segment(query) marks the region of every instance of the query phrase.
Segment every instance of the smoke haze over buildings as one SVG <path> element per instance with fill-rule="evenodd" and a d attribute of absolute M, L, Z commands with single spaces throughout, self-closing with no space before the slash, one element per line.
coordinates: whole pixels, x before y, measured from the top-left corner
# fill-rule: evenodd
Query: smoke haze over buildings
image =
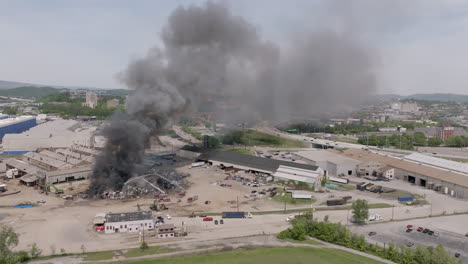
<path fill-rule="evenodd" d="M 149 137 L 161 133 L 182 113 L 196 110 L 206 99 L 222 95 L 236 103 L 236 109 L 225 114 L 225 120 L 246 119 L 261 119 L 277 120 L 297 116 L 303 117 L 350 107 L 375 92 L 375 84 L 373 55 L 351 34 L 337 33 L 329 30 L 306 32 L 299 38 L 288 43 L 287 51 L 283 51 L 274 43 L 264 40 L 256 27 L 241 17 L 232 14 L 226 5 L 213 2 L 177 8 L 170 16 L 161 33 L 163 47 L 153 47 L 145 57 L 132 61 L 119 78 L 133 91 L 127 100 L 127 114 L 116 114 L 104 132 L 108 139 L 106 149 L 96 162 L 90 192 L 94 194 L 110 189 L 120 189 L 125 181 L 134 175 L 134 165 L 140 162 L 148 145 Z"/>

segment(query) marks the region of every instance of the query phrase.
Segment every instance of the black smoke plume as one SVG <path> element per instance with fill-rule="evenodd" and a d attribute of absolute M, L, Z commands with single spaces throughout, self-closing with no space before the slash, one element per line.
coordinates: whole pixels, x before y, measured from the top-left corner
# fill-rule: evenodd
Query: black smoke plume
<path fill-rule="evenodd" d="M 208 2 L 204 4 L 177 8 L 170 16 L 161 33 L 162 47 L 152 48 L 145 57 L 131 62 L 120 78 L 132 91 L 126 102 L 127 114 L 115 115 L 104 132 L 108 139 L 106 147 L 96 161 L 89 194 L 97 194 L 109 189 L 119 190 L 125 181 L 135 175 L 135 164 L 140 163 L 148 144 L 150 136 L 159 134 L 165 129 L 183 112 L 196 110 L 199 105 L 208 99 L 225 96 L 231 105 L 224 115 L 225 120 L 277 119 L 309 115 L 355 104 L 375 90 L 372 56 L 353 38 L 326 31 L 303 34 L 301 39 L 292 41 L 286 52 L 281 53 L 278 46 L 262 39 L 258 29 L 241 17 L 233 15 L 224 4 Z"/>

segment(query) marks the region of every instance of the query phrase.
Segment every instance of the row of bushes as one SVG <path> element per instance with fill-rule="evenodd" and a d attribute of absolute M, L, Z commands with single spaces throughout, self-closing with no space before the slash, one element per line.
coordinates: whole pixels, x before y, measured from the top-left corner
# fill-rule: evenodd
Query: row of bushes
<path fill-rule="evenodd" d="M 364 236 L 353 233 L 346 227 L 338 223 L 330 223 L 327 216 L 322 223 L 314 219 L 312 213 L 307 213 L 301 217 L 298 217 L 292 221 L 292 227 L 279 233 L 277 238 L 284 239 L 291 239 L 301 241 L 307 240 L 307 236 L 313 237 L 328 242 L 357 250 L 381 257 L 402 264 L 449 264 L 462 263 L 453 257 L 445 250 L 443 246 L 439 245 L 435 247 L 425 247 L 419 246 L 414 250 L 403 245 L 397 246 L 395 244 L 389 243 L 387 247 L 383 248 L 375 244 L 371 244 L 367 242 Z"/>

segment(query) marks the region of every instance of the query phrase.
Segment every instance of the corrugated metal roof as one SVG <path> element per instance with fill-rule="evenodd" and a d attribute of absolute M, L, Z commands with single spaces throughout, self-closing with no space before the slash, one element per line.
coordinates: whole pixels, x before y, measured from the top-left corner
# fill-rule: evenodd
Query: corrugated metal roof
<path fill-rule="evenodd" d="M 29 159 L 31 159 L 41 163 L 44 163 L 50 166 L 57 168 L 64 168 L 68 166 L 70 167 L 72 165 L 67 163 L 50 157 L 48 156 L 33 152 L 29 152 L 23 155 L 23 156 Z"/>
<path fill-rule="evenodd" d="M 374 161 L 382 163 L 390 166 L 396 168 L 423 175 L 430 177 L 462 186 L 468 187 L 468 175 L 459 173 L 452 172 L 447 170 L 440 169 L 409 161 L 405 160 L 377 154 L 367 151 L 356 149 L 348 149 L 343 152 L 345 156 L 346 156 L 363 161 Z"/>
<path fill-rule="evenodd" d="M 412 153 L 412 154 L 405 156 L 404 159 L 421 163 L 427 164 L 433 166 L 439 167 L 441 168 L 459 172 L 468 174 L 468 164 L 449 160 L 439 158 L 426 155 L 418 153 Z"/>
<path fill-rule="evenodd" d="M 224 162 L 233 164 L 237 164 L 243 166 L 264 171 L 268 171 L 272 173 L 276 171 L 281 165 L 296 168 L 300 168 L 314 171 L 318 169 L 318 167 L 313 165 L 292 162 L 273 159 L 253 156 L 236 153 L 232 152 L 227 152 L 216 151 L 204 153 L 197 159 L 202 160 L 211 160 L 220 162 Z"/>
<path fill-rule="evenodd" d="M 20 160 L 14 159 L 6 159 L 8 160 L 4 160 L 4 163 L 9 166 L 15 168 L 24 172 L 29 173 L 40 171 L 44 171 L 38 167 L 32 165 L 26 162 Z"/>

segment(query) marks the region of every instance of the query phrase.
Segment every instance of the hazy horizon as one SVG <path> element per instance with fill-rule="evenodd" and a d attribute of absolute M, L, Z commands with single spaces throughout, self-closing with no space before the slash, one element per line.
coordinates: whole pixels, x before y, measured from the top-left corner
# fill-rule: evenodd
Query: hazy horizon
<path fill-rule="evenodd" d="M 351 35 L 365 43 L 377 53 L 377 93 L 406 95 L 418 93 L 447 93 L 468 94 L 468 77 L 465 73 L 468 63 L 468 52 L 464 46 L 468 39 L 468 1 L 461 0 L 443 1 L 432 0 L 398 1 L 385 0 L 379 1 L 357 0 L 344 3 L 339 1 L 301 0 L 287 2 L 259 0 L 254 2 L 245 0 L 237 1 L 226 0 L 234 14 L 251 21 L 265 39 L 283 45 L 305 32 L 314 31 L 320 28 Z M 117 89 L 125 88 L 115 76 L 124 69 L 132 59 L 139 58 L 146 55 L 148 49 L 158 42 L 161 27 L 175 8 L 205 1 L 184 0 L 174 1 L 139 1 L 137 5 L 132 1 L 121 0 L 87 1 L 14 1 L 0 0 L 0 25 L 4 38 L 0 52 L 0 80 L 57 86 L 68 86 L 90 88 Z"/>

